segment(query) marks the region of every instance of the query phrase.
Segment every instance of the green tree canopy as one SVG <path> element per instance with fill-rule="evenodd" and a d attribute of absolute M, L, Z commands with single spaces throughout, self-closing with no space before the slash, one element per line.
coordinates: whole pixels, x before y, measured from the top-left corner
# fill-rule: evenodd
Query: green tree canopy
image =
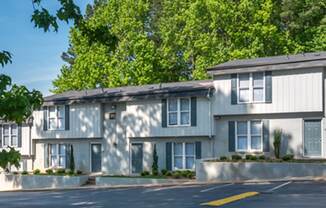
<path fill-rule="evenodd" d="M 62 67 L 60 75 L 53 82 L 54 87 L 53 92 L 58 93 L 69 90 L 76 90 L 100 87 L 111 87 L 127 85 L 139 85 L 143 84 L 207 78 L 206 68 L 213 65 L 232 59 L 266 56 L 322 50 L 326 50 L 326 0 L 197 0 L 109 0 L 97 0 L 93 6 L 88 6 L 86 14 L 83 18 L 83 24 L 72 28 L 70 32 L 70 49 L 62 55 L 67 64 Z"/>

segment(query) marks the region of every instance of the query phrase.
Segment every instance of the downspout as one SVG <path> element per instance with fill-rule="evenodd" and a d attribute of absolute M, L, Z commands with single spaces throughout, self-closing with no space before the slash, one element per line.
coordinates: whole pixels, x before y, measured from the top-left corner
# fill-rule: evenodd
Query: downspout
<path fill-rule="evenodd" d="M 215 154 L 215 142 L 214 138 L 212 138 L 213 133 L 212 116 L 212 98 L 211 100 L 212 96 L 212 88 L 210 88 L 208 89 L 207 98 L 209 102 L 209 106 L 208 107 L 209 113 L 208 111 L 209 115 L 209 139 L 213 139 L 213 145 L 211 145 L 212 150 L 211 148 L 212 156 L 216 155 Z"/>

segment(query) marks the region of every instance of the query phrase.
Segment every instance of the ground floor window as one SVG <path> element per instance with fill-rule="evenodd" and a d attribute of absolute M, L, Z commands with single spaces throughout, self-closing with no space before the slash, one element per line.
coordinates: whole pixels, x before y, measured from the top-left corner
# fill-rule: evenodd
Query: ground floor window
<path fill-rule="evenodd" d="M 49 144 L 49 155 L 50 161 L 49 159 L 50 165 L 49 163 L 50 167 L 62 168 L 66 168 L 66 149 L 67 145 L 63 144 Z"/>
<path fill-rule="evenodd" d="M 178 143 L 173 143 L 173 169 L 175 170 L 190 169 L 194 169 L 195 167 L 195 143 L 182 142 Z"/>
<path fill-rule="evenodd" d="M 236 122 L 236 150 L 240 152 L 243 151 L 249 152 L 262 151 L 262 133 L 263 135 L 262 127 L 263 125 L 261 120 L 253 120 L 251 121 L 240 121 Z"/>
<path fill-rule="evenodd" d="M 2 139 L 0 133 L 0 138 L 2 141 L 2 145 L 5 146 L 18 147 L 18 128 L 17 124 L 6 124 L 2 125 Z M 0 129 L 1 131 L 1 127 Z"/>

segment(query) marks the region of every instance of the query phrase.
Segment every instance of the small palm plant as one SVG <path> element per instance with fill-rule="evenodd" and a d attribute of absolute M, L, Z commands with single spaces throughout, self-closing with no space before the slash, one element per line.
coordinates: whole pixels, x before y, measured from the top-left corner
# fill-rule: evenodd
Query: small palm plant
<path fill-rule="evenodd" d="M 282 130 L 280 129 L 275 129 L 273 133 L 274 135 L 274 143 L 273 141 L 274 151 L 275 156 L 278 160 L 280 157 L 280 150 L 281 144 L 282 134 Z"/>

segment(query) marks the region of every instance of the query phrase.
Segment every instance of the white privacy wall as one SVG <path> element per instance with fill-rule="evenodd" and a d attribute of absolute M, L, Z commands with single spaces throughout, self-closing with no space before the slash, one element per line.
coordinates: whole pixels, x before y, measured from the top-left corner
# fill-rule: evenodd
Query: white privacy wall
<path fill-rule="evenodd" d="M 34 127 L 32 130 L 32 139 L 51 138 L 92 138 L 96 137 L 97 138 L 102 137 L 102 119 L 101 104 L 97 103 L 93 104 L 76 104 L 70 105 L 70 129 L 66 131 L 64 130 L 51 130 L 43 131 L 43 110 L 36 111 L 33 113 L 34 119 Z"/>
<path fill-rule="evenodd" d="M 223 75 L 214 77 L 214 85 L 216 89 L 215 95 L 213 98 L 213 114 L 218 115 L 241 114 L 252 114 L 275 113 L 313 112 L 323 112 L 323 103 L 322 101 L 323 97 L 322 93 L 323 71 L 322 69 L 301 69 L 299 70 L 273 71 L 272 74 L 272 103 L 241 104 L 231 105 L 231 82 L 230 75 Z"/>

